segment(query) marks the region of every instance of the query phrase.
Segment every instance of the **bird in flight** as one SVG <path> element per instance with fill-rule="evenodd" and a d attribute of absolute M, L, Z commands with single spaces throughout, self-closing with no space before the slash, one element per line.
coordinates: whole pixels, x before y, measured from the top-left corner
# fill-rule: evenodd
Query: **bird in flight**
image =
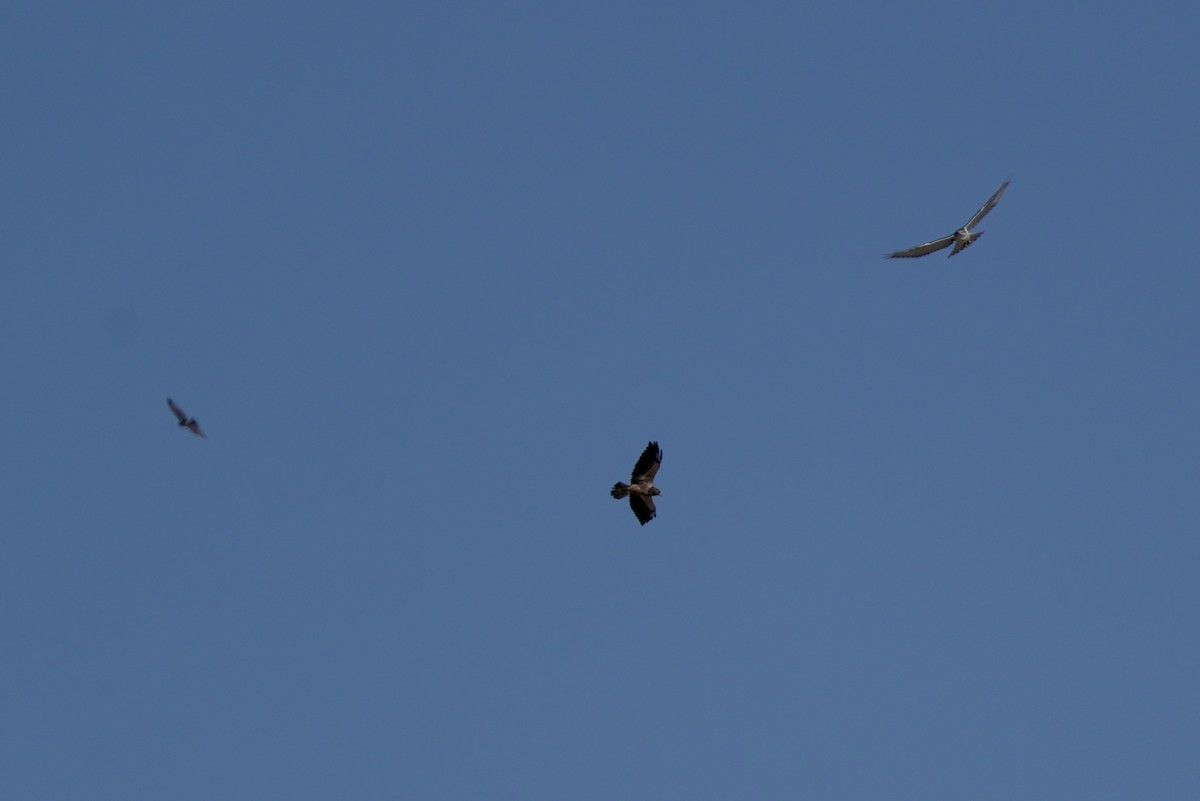
<path fill-rule="evenodd" d="M 192 431 L 195 435 L 202 437 L 206 437 L 195 418 L 188 417 L 184 411 L 170 398 L 167 398 L 167 404 L 178 420 L 179 426 L 187 428 Z"/>
<path fill-rule="evenodd" d="M 661 464 L 663 453 L 656 442 L 651 441 L 646 447 L 633 468 L 630 485 L 618 481 L 611 490 L 612 497 L 616 499 L 629 498 L 631 508 L 640 524 L 644 525 L 656 516 L 656 510 L 652 497 L 661 495 L 661 491 L 653 485 L 654 478 Z"/>
<path fill-rule="evenodd" d="M 972 217 L 967 223 L 950 235 L 904 250 L 898 251 L 888 254 L 886 258 L 911 258 L 920 257 L 947 247 L 953 243 L 954 247 L 949 256 L 953 256 L 970 245 L 985 232 L 981 231 L 976 232 L 971 230 L 995 207 L 1011 181 L 1007 179 L 1000 187 Z"/>

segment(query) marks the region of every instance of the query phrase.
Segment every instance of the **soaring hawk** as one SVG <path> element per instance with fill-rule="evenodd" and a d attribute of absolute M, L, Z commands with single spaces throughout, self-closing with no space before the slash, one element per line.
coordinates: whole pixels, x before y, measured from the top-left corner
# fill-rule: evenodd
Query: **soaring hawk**
<path fill-rule="evenodd" d="M 178 420 L 179 426 L 187 428 L 192 431 L 195 435 L 202 437 L 206 437 L 195 418 L 188 417 L 184 411 L 171 399 L 167 397 L 167 403 L 173 413 Z"/>
<path fill-rule="evenodd" d="M 887 258 L 913 258 L 923 256 L 947 247 L 953 243 L 954 247 L 949 256 L 953 256 L 970 245 L 985 232 L 981 231 L 976 232 L 971 230 L 994 208 L 1009 185 L 1010 181 L 1006 180 L 1001 186 L 973 216 L 964 226 L 947 236 L 905 250 L 897 251 L 887 255 Z"/>
<path fill-rule="evenodd" d="M 657 515 L 653 497 L 661 495 L 661 491 L 653 485 L 654 478 L 661 464 L 663 453 L 656 442 L 651 441 L 647 446 L 637 461 L 633 469 L 630 484 L 619 482 L 614 485 L 611 491 L 612 497 L 618 499 L 628 497 L 632 511 L 643 526 Z"/>

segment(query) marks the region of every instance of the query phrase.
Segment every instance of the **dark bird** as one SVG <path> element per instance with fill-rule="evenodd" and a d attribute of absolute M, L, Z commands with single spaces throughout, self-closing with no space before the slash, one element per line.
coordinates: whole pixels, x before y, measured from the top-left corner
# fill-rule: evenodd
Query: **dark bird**
<path fill-rule="evenodd" d="M 612 497 L 618 499 L 628 497 L 634 514 L 642 525 L 653 519 L 657 515 L 652 497 L 661 495 L 661 491 L 653 485 L 654 478 L 661 464 L 663 453 L 656 442 L 651 441 L 647 446 L 637 461 L 633 469 L 630 484 L 619 482 L 614 485 L 611 491 Z"/>
<path fill-rule="evenodd" d="M 178 425 L 189 429 L 196 435 L 202 437 L 206 437 L 195 418 L 188 417 L 184 411 L 170 398 L 167 398 L 167 404 L 178 420 Z"/>
<path fill-rule="evenodd" d="M 953 243 L 954 247 L 949 256 L 953 256 L 970 245 L 985 232 L 981 231 L 976 232 L 971 230 L 995 207 L 1011 181 L 1007 179 L 1001 186 L 973 216 L 966 224 L 950 235 L 905 250 L 897 251 L 887 255 L 887 258 L 911 258 L 920 257 L 947 247 Z"/>

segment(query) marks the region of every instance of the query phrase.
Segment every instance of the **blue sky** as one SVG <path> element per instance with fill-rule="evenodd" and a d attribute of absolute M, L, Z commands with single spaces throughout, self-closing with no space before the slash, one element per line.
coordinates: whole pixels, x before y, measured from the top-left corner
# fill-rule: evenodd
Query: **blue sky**
<path fill-rule="evenodd" d="M 0 14 L 5 126 L 0 347 L 4 558 L 0 560 L 0 796 L 17 799 L 863 799 L 1185 799 L 1200 794 L 1200 618 L 1195 256 L 1196 16 L 1191 4 L 964 4 L 612 3 L 8 3 Z M 643 528 L 608 492 L 652 438 L 664 447 L 658 518 Z M 881 254 L 952 232 L 1011 174 L 1014 181 L 970 251 L 899 263 Z M 207 441 L 178 430 L 163 400 L 170 394 L 203 424 Z"/>

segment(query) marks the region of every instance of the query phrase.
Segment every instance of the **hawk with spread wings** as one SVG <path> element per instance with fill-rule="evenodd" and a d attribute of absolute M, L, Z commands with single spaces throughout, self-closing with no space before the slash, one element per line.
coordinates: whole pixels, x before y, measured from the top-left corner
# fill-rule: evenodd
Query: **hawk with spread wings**
<path fill-rule="evenodd" d="M 171 398 L 167 398 L 167 404 L 177 419 L 179 427 L 184 427 L 190 430 L 196 435 L 200 437 L 206 437 L 195 418 L 189 417 Z"/>
<path fill-rule="evenodd" d="M 654 478 L 661 464 L 663 453 L 656 442 L 651 441 L 647 446 L 637 461 L 633 469 L 630 484 L 619 482 L 614 485 L 611 491 L 612 497 L 616 499 L 629 498 L 631 508 L 640 524 L 644 525 L 656 516 L 656 509 L 652 497 L 661 495 L 661 491 L 653 485 Z"/>
<path fill-rule="evenodd" d="M 890 258 L 911 258 L 920 257 L 947 247 L 953 243 L 954 247 L 949 256 L 953 256 L 970 245 L 985 232 L 981 231 L 977 232 L 970 230 L 975 226 L 995 207 L 1011 181 L 1007 179 L 1001 186 L 973 216 L 966 224 L 950 235 L 904 250 L 893 252 L 885 257 Z"/>

